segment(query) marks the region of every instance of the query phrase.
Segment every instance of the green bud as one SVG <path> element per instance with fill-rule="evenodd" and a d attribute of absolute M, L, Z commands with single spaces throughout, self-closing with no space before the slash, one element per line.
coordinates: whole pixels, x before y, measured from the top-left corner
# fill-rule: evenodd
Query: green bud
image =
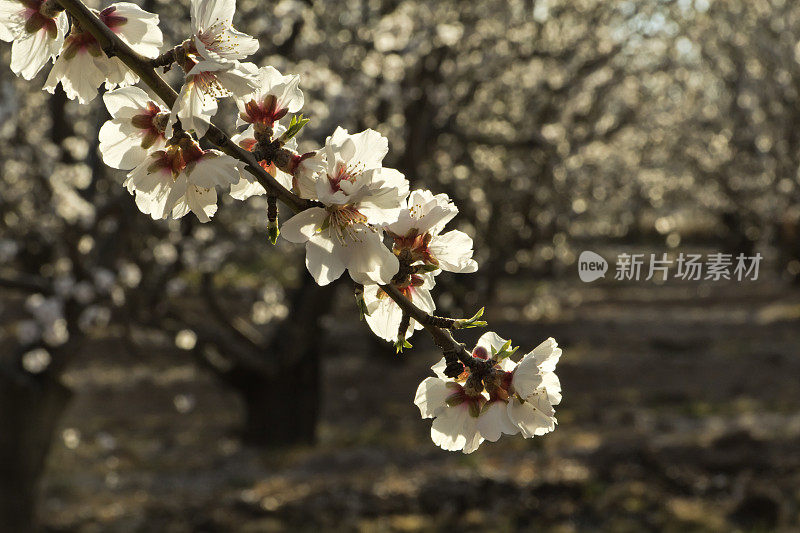
<path fill-rule="evenodd" d="M 278 226 L 277 221 L 268 221 L 267 227 L 268 233 L 268 238 L 272 245 L 274 245 L 277 243 L 277 239 L 280 233 L 279 227 Z"/>
<path fill-rule="evenodd" d="M 363 295 L 363 289 L 357 289 L 354 295 L 359 309 L 359 318 L 363 321 L 365 316 L 370 316 L 370 313 L 365 302 Z"/>
<path fill-rule="evenodd" d="M 445 403 L 450 407 L 454 407 L 462 404 L 466 399 L 463 394 L 464 393 L 458 392 L 451 395 L 445 399 Z"/>
<path fill-rule="evenodd" d="M 484 312 L 484 307 L 481 307 L 475 315 L 470 318 L 466 319 L 460 319 L 455 321 L 453 325 L 453 329 L 463 329 L 477 327 L 483 327 L 487 326 L 487 321 L 479 320 L 482 316 Z"/>
<path fill-rule="evenodd" d="M 396 351 L 396 353 L 400 353 L 406 348 L 412 348 L 413 346 L 405 339 L 398 339 L 394 344 Z"/>

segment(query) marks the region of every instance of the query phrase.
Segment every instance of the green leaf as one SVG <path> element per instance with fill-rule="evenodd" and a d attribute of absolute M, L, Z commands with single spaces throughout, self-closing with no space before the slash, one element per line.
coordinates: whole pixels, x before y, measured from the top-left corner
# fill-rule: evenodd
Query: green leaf
<path fill-rule="evenodd" d="M 293 115 L 288 128 L 286 132 L 283 133 L 280 140 L 283 144 L 298 134 L 301 130 L 311 119 L 303 118 L 302 114 L 297 115 Z"/>
<path fill-rule="evenodd" d="M 464 329 L 476 327 L 483 327 L 487 326 L 487 321 L 479 320 L 482 316 L 484 312 L 485 307 L 481 307 L 475 315 L 467 319 L 460 319 L 455 321 L 453 325 L 453 329 Z"/>

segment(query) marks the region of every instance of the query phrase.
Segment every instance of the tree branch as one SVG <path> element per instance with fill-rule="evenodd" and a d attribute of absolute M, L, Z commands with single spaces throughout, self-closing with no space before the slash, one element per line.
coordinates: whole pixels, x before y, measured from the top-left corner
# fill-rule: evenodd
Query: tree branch
<path fill-rule="evenodd" d="M 155 70 L 152 65 L 152 60 L 139 54 L 117 36 L 80 0 L 58 0 L 83 30 L 88 31 L 98 42 L 103 51 L 110 57 L 116 56 L 142 80 L 164 103 L 173 109 L 178 95 Z M 245 163 L 247 169 L 264 188 L 274 193 L 276 197 L 296 212 L 312 206 L 313 202 L 301 198 L 284 187 L 271 175 L 259 165 L 252 154 L 237 145 L 221 130 L 211 124 L 205 137 L 229 155 Z"/>
<path fill-rule="evenodd" d="M 487 361 L 473 357 L 463 344 L 457 342 L 448 330 L 434 325 L 434 321 L 432 316 L 418 307 L 405 297 L 394 284 L 380 285 L 383 291 L 396 302 L 403 312 L 424 326 L 431 335 L 435 343 L 442 351 L 449 364 L 455 358 L 475 373 L 484 373 L 494 365 L 493 361 Z"/>

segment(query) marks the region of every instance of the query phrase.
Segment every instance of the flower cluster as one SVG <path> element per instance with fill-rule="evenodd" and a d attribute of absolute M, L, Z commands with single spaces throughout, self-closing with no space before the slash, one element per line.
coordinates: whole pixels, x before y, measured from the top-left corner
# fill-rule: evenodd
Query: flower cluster
<path fill-rule="evenodd" d="M 28 80 L 32 79 L 45 65 L 49 61 L 57 56 L 63 45 L 68 24 L 67 15 L 45 7 L 45 0 L 0 0 L 0 39 L 7 42 L 13 42 L 12 49 L 11 68 L 14 73 Z"/>
<path fill-rule="evenodd" d="M 138 82 L 139 78 L 116 57 L 109 57 L 104 53 L 96 39 L 88 32 L 73 22 L 71 31 L 64 41 L 54 65 L 43 87 L 52 94 L 60 82 L 69 99 L 76 99 L 81 103 L 87 103 L 95 98 L 98 88 L 104 84 L 106 89 L 129 86 Z M 120 2 L 111 5 L 98 13 L 99 19 L 114 33 L 134 50 L 146 57 L 157 57 L 163 42 L 163 36 L 158 26 L 159 16 L 143 10 L 136 5 L 128 2 Z"/>
<path fill-rule="evenodd" d="M 477 261 L 473 260 L 473 240 L 466 234 L 455 229 L 442 234 L 444 227 L 459 211 L 446 194 L 434 195 L 428 190 L 417 190 L 412 192 L 403 206 L 397 220 L 386 226 L 386 231 L 393 241 L 393 253 L 411 268 L 409 275 L 395 282 L 403 295 L 427 313 L 433 313 L 435 305 L 429 291 L 435 285 L 434 276 L 443 271 L 458 273 L 472 273 L 478 269 Z M 406 331 L 398 331 L 402 324 L 402 310 L 378 285 L 365 286 L 364 296 L 368 314 L 366 320 L 373 332 L 385 340 L 402 342 L 423 326 L 411 318 Z"/>
<path fill-rule="evenodd" d="M 561 386 L 554 370 L 562 352 L 553 338 L 548 339 L 515 363 L 510 358 L 516 349 L 510 349 L 510 342 L 489 331 L 481 337 L 472 353 L 472 358 L 487 362 L 488 369 L 481 375 L 462 365 L 463 371 L 452 379 L 445 375 L 446 362 L 444 358 L 431 368 L 437 376 L 427 378 L 418 386 L 415 401 L 423 418 L 433 418 L 431 437 L 435 444 L 446 450 L 473 453 L 485 439 L 495 443 L 503 434 L 512 435 L 521 433 L 525 439 L 543 435 L 554 430 L 556 422 L 554 407 L 561 402 Z"/>
<path fill-rule="evenodd" d="M 31 80 L 49 60 L 55 62 L 43 87 L 52 94 L 60 84 L 68 97 L 87 104 L 105 84 L 104 103 L 111 117 L 99 131 L 99 149 L 106 165 L 129 172 L 123 183 L 141 211 L 155 219 L 180 218 L 191 212 L 202 222 L 208 222 L 217 210 L 218 190 L 242 201 L 254 195 L 267 195 L 267 227 L 273 244 L 278 236 L 277 198 L 297 212 L 279 227 L 284 240 L 305 245 L 305 266 L 319 285 L 328 285 L 346 272 L 356 282 L 358 305 L 373 333 L 403 349 L 416 329 L 429 328 L 447 357 L 432 368 L 437 375 L 424 380 L 414 400 L 424 418 L 433 418 L 432 440 L 443 449 L 473 452 L 483 440 L 497 441 L 502 434 L 542 435 L 555 429 L 554 405 L 560 403 L 560 384 L 553 371 L 562 351 L 551 338 L 514 364 L 510 344 L 493 333 L 484 334 L 468 359 L 452 359 L 461 346 L 445 330 L 482 326 L 481 311 L 469 320 L 434 317 L 435 304 L 431 293 L 440 272 L 469 273 L 477 271 L 472 239 L 462 231 L 444 229 L 459 211 L 448 195 L 409 189 L 409 182 L 400 171 L 383 166 L 389 140 L 372 128 L 354 134 L 339 126 L 319 150 L 298 154 L 296 137 L 308 120 L 298 113 L 305 103 L 299 77 L 244 61 L 258 49 L 258 40 L 233 28 L 235 0 L 191 0 L 191 36 L 165 52 L 158 16 L 127 2 L 117 2 L 87 18 L 85 6 L 75 7 L 75 0 L 0 0 L 0 39 L 13 42 L 11 68 L 18 75 Z M 64 343 L 60 302 L 33 301 L 30 307 L 53 344 Z M 211 124 L 221 98 L 233 98 L 238 109 L 238 133 L 229 140 Z M 179 94 L 158 80 L 157 68 L 168 68 L 178 65 L 183 75 Z M 134 86 L 140 78 L 128 65 L 141 74 L 161 100 Z M 208 149 L 201 142 L 205 137 L 225 150 Z M 61 5 L 72 9 L 69 21 Z"/>

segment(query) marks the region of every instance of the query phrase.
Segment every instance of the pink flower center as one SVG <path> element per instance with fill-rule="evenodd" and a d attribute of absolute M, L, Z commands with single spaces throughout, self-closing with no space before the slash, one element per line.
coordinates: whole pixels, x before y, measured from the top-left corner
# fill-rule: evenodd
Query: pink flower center
<path fill-rule="evenodd" d="M 419 235 L 414 232 L 406 236 L 400 236 L 391 234 L 394 240 L 394 251 L 397 254 L 405 250 L 410 252 L 411 261 L 422 261 L 427 264 L 438 266 L 439 262 L 433 255 L 429 247 L 432 237 L 429 233 Z"/>
<path fill-rule="evenodd" d="M 239 115 L 243 120 L 249 123 L 262 123 L 270 126 L 285 116 L 288 112 L 288 108 L 279 108 L 277 98 L 273 95 L 268 95 L 259 102 L 254 99 L 245 104 L 245 111 Z"/>
<path fill-rule="evenodd" d="M 153 153 L 154 162 L 148 168 L 148 173 L 153 173 L 159 171 L 166 171 L 170 172 L 174 180 L 191 165 L 202 159 L 206 152 L 199 147 L 194 141 L 188 138 L 183 138 L 176 144 L 168 146 L 166 150 L 161 150 Z"/>
<path fill-rule="evenodd" d="M 57 38 L 57 26 L 55 20 L 42 14 L 40 11 L 45 0 L 22 0 L 21 2 L 24 7 L 23 16 L 26 22 L 24 28 L 27 33 L 35 33 L 41 30 L 45 30 L 51 40 Z"/>
<path fill-rule="evenodd" d="M 166 115 L 162 113 L 160 107 L 152 101 L 147 103 L 147 108 L 141 113 L 132 117 L 131 122 L 133 126 L 143 131 L 142 148 L 148 148 L 151 146 L 160 138 L 165 139 L 162 125 L 165 121 Z"/>
<path fill-rule="evenodd" d="M 98 18 L 110 29 L 116 33 L 118 33 L 123 25 L 127 22 L 126 18 L 116 14 L 116 6 L 111 6 L 99 12 Z"/>
<path fill-rule="evenodd" d="M 337 167 L 337 171 L 334 176 L 328 175 L 328 179 L 332 189 L 335 193 L 341 190 L 341 182 L 345 181 L 353 183 L 358 176 L 363 170 L 363 164 L 359 163 L 349 166 L 342 162 L 340 162 Z"/>

